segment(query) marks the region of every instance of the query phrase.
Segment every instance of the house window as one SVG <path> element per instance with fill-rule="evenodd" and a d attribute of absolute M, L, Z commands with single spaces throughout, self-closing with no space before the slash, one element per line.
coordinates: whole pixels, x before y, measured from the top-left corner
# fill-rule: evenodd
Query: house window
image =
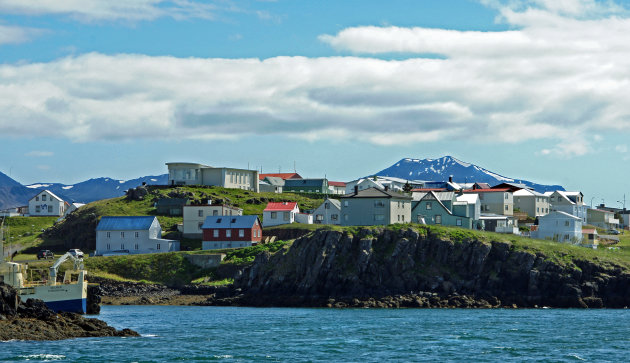
<path fill-rule="evenodd" d="M 239 237 L 244 237 L 244 229 L 239 229 Z"/>
<path fill-rule="evenodd" d="M 346 213 L 344 216 L 344 220 L 347 221 L 349 220 L 349 217 Z"/>
<path fill-rule="evenodd" d="M 36 201 L 39 201 L 39 196 L 36 196 Z"/>
<path fill-rule="evenodd" d="M 213 216 L 217 216 L 218 215 L 218 211 L 217 210 L 213 210 Z"/>
<path fill-rule="evenodd" d="M 139 249 L 139 245 L 137 242 L 135 245 L 135 250 L 138 250 Z"/>
<path fill-rule="evenodd" d="M 48 212 L 52 212 L 53 210 L 53 208 L 51 204 L 49 207 L 48 205 Z"/>
<path fill-rule="evenodd" d="M 277 212 L 271 212 L 271 217 L 272 219 L 276 219 L 277 217 Z"/>
<path fill-rule="evenodd" d="M 382 214 L 375 214 L 374 216 L 374 220 L 377 221 L 384 221 L 384 215 Z"/>
<path fill-rule="evenodd" d="M 124 244 L 125 243 L 121 243 L 120 247 L 121 245 L 121 249 L 125 249 Z"/>
<path fill-rule="evenodd" d="M 316 216 L 316 220 L 319 221 L 323 221 L 324 217 L 323 219 L 324 216 L 321 214 L 317 214 Z"/>
<path fill-rule="evenodd" d="M 507 201 L 508 198 L 508 193 L 504 193 L 504 196 Z"/>
<path fill-rule="evenodd" d="M 427 202 L 426 205 L 426 210 L 431 210 L 432 208 L 432 204 L 431 202 Z"/>
<path fill-rule="evenodd" d="M 350 206 L 349 205 L 348 201 L 344 201 L 344 206 L 346 207 Z"/>
<path fill-rule="evenodd" d="M 509 206 L 507 205 L 505 205 L 505 211 L 508 211 L 509 210 Z"/>
<path fill-rule="evenodd" d="M 283 212 L 283 217 L 284 221 L 289 221 L 290 219 L 290 212 Z"/>
<path fill-rule="evenodd" d="M 107 238 L 111 238 L 111 232 L 106 232 L 106 236 Z"/>
<path fill-rule="evenodd" d="M 226 237 L 231 237 L 231 229 L 226 229 Z"/>
<path fill-rule="evenodd" d="M 374 204 L 375 207 L 378 208 L 383 208 L 385 205 L 383 201 L 375 201 Z"/>
<path fill-rule="evenodd" d="M 47 200 L 46 195 L 42 195 L 42 201 L 46 201 Z"/>
<path fill-rule="evenodd" d="M 441 215 L 436 215 L 435 218 L 435 224 L 441 224 L 442 222 L 442 220 Z"/>
<path fill-rule="evenodd" d="M 405 222 L 405 216 L 403 215 L 401 215 L 401 218 L 402 222 Z"/>
<path fill-rule="evenodd" d="M 199 209 L 201 210 L 198 210 L 198 217 L 203 217 L 203 210 Z"/>
<path fill-rule="evenodd" d="M 553 202 L 555 197 L 553 196 L 551 196 L 550 199 L 551 202 Z"/>
<path fill-rule="evenodd" d="M 135 238 L 139 238 L 139 232 L 135 232 Z"/>
<path fill-rule="evenodd" d="M 161 245 L 159 242 L 156 246 L 156 249 L 159 250 L 161 249 Z"/>
<path fill-rule="evenodd" d="M 39 213 L 40 211 L 40 207 L 38 204 L 36 207 L 36 212 Z"/>
<path fill-rule="evenodd" d="M 336 221 L 338 220 L 338 214 L 332 214 L 331 216 L 331 220 Z"/>
<path fill-rule="evenodd" d="M 123 232 L 121 232 L 121 238 L 124 238 L 125 237 L 125 233 Z"/>
<path fill-rule="evenodd" d="M 330 207 L 329 203 L 325 203 L 325 209 L 330 209 Z"/>
<path fill-rule="evenodd" d="M 213 237 L 218 238 L 219 236 L 219 230 L 215 229 L 214 231 L 213 229 Z"/>
<path fill-rule="evenodd" d="M 107 250 L 111 250 L 111 247 L 109 243 L 107 245 Z"/>
<path fill-rule="evenodd" d="M 456 222 L 456 226 L 462 226 L 462 221 L 461 219 L 457 219 Z"/>
<path fill-rule="evenodd" d="M 400 215 L 397 215 L 397 219 L 399 223 L 400 221 Z"/>
<path fill-rule="evenodd" d="M 570 222 L 569 221 L 565 221 L 565 226 L 569 226 L 570 224 Z"/>

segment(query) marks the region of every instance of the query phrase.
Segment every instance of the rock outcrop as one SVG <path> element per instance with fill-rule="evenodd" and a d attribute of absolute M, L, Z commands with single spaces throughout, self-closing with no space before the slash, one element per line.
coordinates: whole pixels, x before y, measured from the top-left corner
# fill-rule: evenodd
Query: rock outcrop
<path fill-rule="evenodd" d="M 244 269 L 236 279 L 231 293 L 208 302 L 215 305 L 295 306 L 440 307 L 539 307 L 622 308 L 630 305 L 630 272 L 624 267 L 587 260 L 571 260 L 564 263 L 554 262 L 544 254 L 518 250 L 510 242 L 482 241 L 472 235 L 463 234 L 458 239 L 430 228 L 420 227 L 415 229 L 373 228 L 358 229 L 355 233 L 330 230 L 320 230 L 296 240 L 290 248 L 271 255 L 267 252 L 258 255 L 252 265 Z"/>
<path fill-rule="evenodd" d="M 101 320 L 86 318 L 78 314 L 70 313 L 62 313 L 58 314 L 48 308 L 43 301 L 32 299 L 22 302 L 17 293 L 12 287 L 0 283 L 0 341 L 13 340 L 57 340 L 81 337 L 126 336 L 139 336 L 138 333 L 129 329 L 117 330 Z"/>

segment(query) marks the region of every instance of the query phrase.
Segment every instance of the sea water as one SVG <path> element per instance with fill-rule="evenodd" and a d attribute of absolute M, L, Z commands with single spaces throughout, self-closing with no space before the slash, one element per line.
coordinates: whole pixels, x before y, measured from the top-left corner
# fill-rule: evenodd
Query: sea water
<path fill-rule="evenodd" d="M 481 310 L 447 309 L 334 309 L 138 306 L 103 306 L 100 318 L 118 329 L 132 328 L 143 336 L 135 338 L 83 338 L 52 342 L 20 341 L 0 342 L 0 361 L 136 362 L 207 361 L 234 362 L 421 362 L 502 362 L 506 361 L 557 362 L 630 362 L 630 310 L 495 309 Z"/>

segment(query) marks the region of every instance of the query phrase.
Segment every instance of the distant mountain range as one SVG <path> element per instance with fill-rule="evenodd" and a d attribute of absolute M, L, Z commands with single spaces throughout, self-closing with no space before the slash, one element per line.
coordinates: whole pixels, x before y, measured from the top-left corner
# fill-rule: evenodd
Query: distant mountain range
<path fill-rule="evenodd" d="M 497 185 L 503 183 L 509 183 L 524 184 L 532 188 L 536 191 L 542 193 L 546 191 L 561 190 L 565 190 L 561 185 L 543 185 L 520 179 L 506 177 L 473 164 L 461 161 L 451 156 L 445 156 L 437 159 L 417 159 L 405 158 L 391 166 L 372 175 L 393 177 L 410 180 L 435 181 L 448 181 L 451 175 L 454 182 L 461 183 L 487 183 L 491 186 Z"/>
<path fill-rule="evenodd" d="M 153 176 L 147 176 L 129 180 L 118 180 L 110 178 L 97 178 L 70 185 L 57 183 L 39 183 L 28 185 L 23 185 L 0 172 L 0 210 L 13 207 L 28 205 L 28 201 L 39 192 L 46 189 L 68 202 L 88 203 L 93 201 L 123 196 L 127 189 L 138 187 L 144 182 L 148 184 L 165 185 L 168 181 L 168 174 Z"/>

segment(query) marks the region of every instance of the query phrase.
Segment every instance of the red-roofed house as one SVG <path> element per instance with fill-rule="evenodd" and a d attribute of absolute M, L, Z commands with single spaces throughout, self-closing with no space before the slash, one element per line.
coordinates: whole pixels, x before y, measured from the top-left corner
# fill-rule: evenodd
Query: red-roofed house
<path fill-rule="evenodd" d="M 328 187 L 331 195 L 332 194 L 343 195 L 345 194 L 346 184 L 345 182 L 342 182 L 328 181 Z"/>
<path fill-rule="evenodd" d="M 500 189 L 467 189 L 462 191 L 465 193 L 473 193 L 478 194 L 481 204 L 481 213 L 486 214 L 490 213 L 509 216 L 513 216 L 513 208 L 514 204 L 513 199 L 513 193 L 507 188 L 502 188 Z"/>
<path fill-rule="evenodd" d="M 266 227 L 277 225 L 285 224 L 289 224 L 295 222 L 296 216 L 299 212 L 299 208 L 297 202 L 269 202 L 263 212 L 263 225 Z"/>
<path fill-rule="evenodd" d="M 265 174 L 259 174 L 259 180 L 263 180 L 267 177 L 278 177 L 284 180 L 291 179 L 304 179 L 297 173 L 269 173 Z"/>

